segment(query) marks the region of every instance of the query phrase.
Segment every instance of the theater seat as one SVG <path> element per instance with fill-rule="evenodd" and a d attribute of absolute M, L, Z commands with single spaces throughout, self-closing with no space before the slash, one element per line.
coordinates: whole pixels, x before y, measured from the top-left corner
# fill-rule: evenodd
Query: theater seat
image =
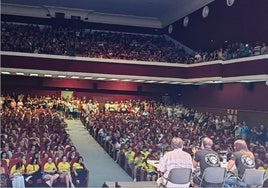
<path fill-rule="evenodd" d="M 170 171 L 168 177 L 169 178 L 165 178 L 166 182 L 163 186 L 168 188 L 169 187 L 174 187 L 172 188 L 179 187 L 189 187 L 191 178 L 191 174 L 192 170 L 189 168 L 175 168 L 171 170 Z"/>
<path fill-rule="evenodd" d="M 246 186 L 263 187 L 264 182 L 265 170 L 250 169 L 246 169 L 244 175 L 242 179 L 242 181 L 246 183 Z"/>
<path fill-rule="evenodd" d="M 198 186 L 205 187 L 223 187 L 226 176 L 226 168 L 218 167 L 209 167 L 204 170 L 200 185 Z"/>

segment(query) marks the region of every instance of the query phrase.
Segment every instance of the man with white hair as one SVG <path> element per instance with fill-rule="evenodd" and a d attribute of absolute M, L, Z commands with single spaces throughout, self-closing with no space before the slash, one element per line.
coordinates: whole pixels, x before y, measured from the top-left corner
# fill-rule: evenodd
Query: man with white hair
<path fill-rule="evenodd" d="M 183 145 L 184 143 L 182 139 L 178 137 L 173 137 L 172 141 L 171 142 L 171 146 L 173 150 L 168 152 L 160 159 L 158 168 L 157 170 L 164 174 L 162 178 L 161 176 L 157 181 L 158 185 L 162 185 L 161 184 L 165 185 L 166 183 L 166 178 L 168 177 L 170 170 L 171 170 L 175 168 L 188 168 L 192 169 L 192 158 L 190 154 L 184 151 L 183 150 Z M 168 182 L 166 186 L 167 187 L 185 187 L 189 186 L 189 184 L 185 184 L 181 185 L 174 184 L 170 182 Z"/>

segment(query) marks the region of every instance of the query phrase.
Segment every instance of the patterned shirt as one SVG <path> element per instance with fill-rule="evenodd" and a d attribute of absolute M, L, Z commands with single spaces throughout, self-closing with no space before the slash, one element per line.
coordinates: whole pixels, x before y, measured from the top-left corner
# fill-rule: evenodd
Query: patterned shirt
<path fill-rule="evenodd" d="M 190 154 L 186 152 L 181 149 L 175 149 L 172 151 L 168 152 L 160 159 L 158 168 L 157 170 L 164 173 L 164 177 L 167 177 L 170 170 L 174 168 L 193 168 L 192 163 L 192 158 Z"/>

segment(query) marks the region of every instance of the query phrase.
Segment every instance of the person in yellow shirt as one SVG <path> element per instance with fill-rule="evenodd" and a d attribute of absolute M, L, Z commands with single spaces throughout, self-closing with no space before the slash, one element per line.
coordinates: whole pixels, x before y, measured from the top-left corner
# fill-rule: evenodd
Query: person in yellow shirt
<path fill-rule="evenodd" d="M 141 167 L 142 169 L 143 157 L 141 152 L 138 152 L 134 160 L 134 166 L 133 175 L 134 181 L 137 181 L 137 173 L 140 173 Z"/>
<path fill-rule="evenodd" d="M 37 181 L 39 178 L 40 180 L 42 176 L 40 166 L 37 162 L 37 158 L 32 158 L 29 164 L 27 165 L 26 170 L 26 176 L 25 181 L 27 182 L 31 179 L 33 182 L 34 187 L 36 184 L 37 186 Z"/>
<path fill-rule="evenodd" d="M 80 156 L 78 157 L 76 162 L 74 162 L 73 167 L 72 169 L 74 174 L 76 178 L 76 185 L 86 186 L 85 183 L 85 181 L 87 177 L 88 168 L 87 168 L 86 164 L 85 164 L 83 159 L 82 156 Z"/>
<path fill-rule="evenodd" d="M 141 152 L 141 153 L 143 157 L 143 159 L 147 158 L 150 153 L 145 146 L 144 146 Z"/>
<path fill-rule="evenodd" d="M 125 155 L 127 163 L 125 164 L 128 164 L 131 169 L 133 169 L 134 165 L 134 162 L 135 152 L 133 151 L 131 146 L 129 146 L 128 151 L 125 152 Z"/>
<path fill-rule="evenodd" d="M 18 160 L 18 162 L 12 166 L 10 172 L 9 176 L 12 181 L 12 187 L 15 188 L 25 188 L 25 183 L 24 176 L 23 176 L 25 173 L 25 168 L 24 164 L 22 160 Z"/>
<path fill-rule="evenodd" d="M 67 162 L 67 158 L 66 155 L 64 155 L 62 156 L 62 160 L 63 161 L 59 162 L 58 167 L 58 171 L 60 175 L 61 178 L 65 178 L 66 182 L 66 184 L 67 188 L 69 188 L 70 183 L 71 183 L 71 187 L 73 188 L 75 187 L 73 183 L 70 171 L 70 168 L 71 166 L 69 162 Z"/>
<path fill-rule="evenodd" d="M 47 180 L 46 182 L 50 187 L 51 188 L 54 182 L 59 176 L 58 172 L 57 174 L 56 171 L 57 173 L 57 168 L 51 157 L 49 157 L 47 162 L 45 163 L 43 168 L 44 170 L 43 179 Z"/>
<path fill-rule="evenodd" d="M 157 175 L 157 173 L 155 167 L 148 163 L 147 164 L 147 159 L 144 159 L 142 165 L 143 169 L 145 170 L 147 174 L 146 179 L 148 181 L 156 181 Z"/>

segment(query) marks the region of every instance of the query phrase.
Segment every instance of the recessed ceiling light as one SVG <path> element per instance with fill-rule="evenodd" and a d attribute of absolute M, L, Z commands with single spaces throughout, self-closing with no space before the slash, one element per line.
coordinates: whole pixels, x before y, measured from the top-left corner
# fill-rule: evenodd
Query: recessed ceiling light
<path fill-rule="evenodd" d="M 193 83 L 183 82 L 180 84 L 185 85 L 191 85 Z"/>
<path fill-rule="evenodd" d="M 17 71 L 16 75 L 24 75 L 24 73 L 18 72 Z"/>
<path fill-rule="evenodd" d="M 35 73 L 31 73 L 30 76 L 37 76 L 39 75 Z"/>
<path fill-rule="evenodd" d="M 59 78 L 65 78 L 67 76 L 63 75 L 58 75 Z"/>
<path fill-rule="evenodd" d="M 132 80 L 130 79 L 124 79 L 121 81 L 126 82 L 128 82 Z"/>
<path fill-rule="evenodd" d="M 146 81 L 146 83 L 155 83 L 157 81 L 153 80 L 150 80 Z"/>
<path fill-rule="evenodd" d="M 169 81 L 159 81 L 161 82 L 157 82 L 160 83 L 169 83 Z"/>
<path fill-rule="evenodd" d="M 112 81 L 116 81 L 120 79 L 115 78 L 112 78 L 108 80 Z"/>
<path fill-rule="evenodd" d="M 5 71 L 1 72 L 1 74 L 10 74 L 10 72 L 6 72 Z"/>
<path fill-rule="evenodd" d="M 134 82 L 144 82 L 146 80 L 134 80 Z"/>
<path fill-rule="evenodd" d="M 170 84 L 180 84 L 182 82 L 170 82 Z"/>
<path fill-rule="evenodd" d="M 100 77 L 98 78 L 96 79 L 98 80 L 106 80 L 106 78 Z"/>
<path fill-rule="evenodd" d="M 84 79 L 93 79 L 93 77 L 84 77 Z"/>
<path fill-rule="evenodd" d="M 44 74 L 44 77 L 52 77 L 52 75 L 48 74 Z"/>
<path fill-rule="evenodd" d="M 222 83 L 222 81 L 218 80 L 212 80 L 210 81 L 206 81 L 202 83 Z"/>
<path fill-rule="evenodd" d="M 70 78 L 77 79 L 81 77 L 78 76 L 73 76 Z"/>

